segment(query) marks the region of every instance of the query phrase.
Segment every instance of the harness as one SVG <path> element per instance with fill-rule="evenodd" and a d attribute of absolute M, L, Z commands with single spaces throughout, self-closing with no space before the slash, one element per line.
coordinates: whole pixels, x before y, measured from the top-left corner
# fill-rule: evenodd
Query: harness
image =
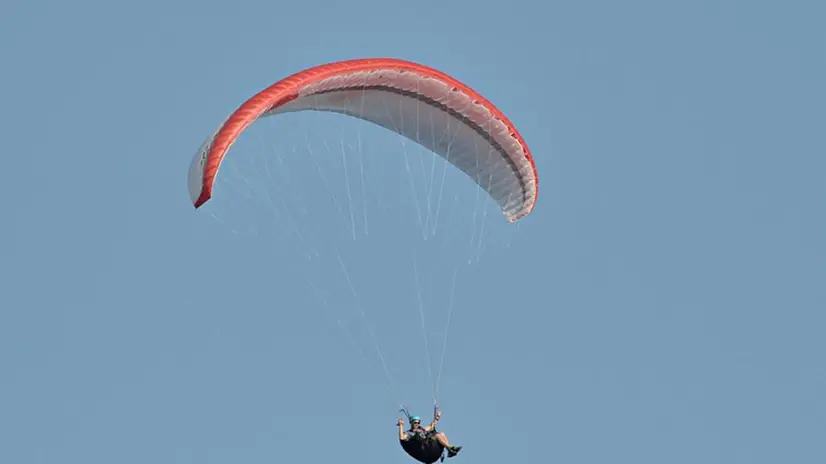
<path fill-rule="evenodd" d="M 411 434 L 407 441 L 402 442 L 402 447 L 414 458 L 423 463 L 430 464 L 435 462 L 444 460 L 444 448 L 434 437 L 438 432 L 435 426 L 431 431 L 426 431 L 420 426 L 418 430 L 407 429 L 407 433 Z M 399 412 L 404 413 L 410 423 L 411 416 L 409 412 L 403 405 Z M 438 407 L 434 402 L 434 418 L 438 411 Z"/>

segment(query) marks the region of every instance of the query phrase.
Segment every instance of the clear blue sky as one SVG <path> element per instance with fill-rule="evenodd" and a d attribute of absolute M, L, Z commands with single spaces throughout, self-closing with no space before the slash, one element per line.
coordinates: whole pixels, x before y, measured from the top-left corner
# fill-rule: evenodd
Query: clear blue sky
<path fill-rule="evenodd" d="M 367 1 L 8 1 L 0 13 L 2 160 L 0 176 L 0 462 L 80 464 L 341 462 L 408 463 L 394 436 L 399 401 L 428 416 L 434 377 L 438 377 L 444 432 L 465 449 L 453 463 L 805 464 L 826 462 L 826 284 L 826 38 L 824 2 L 712 1 Z M 186 192 L 187 165 L 202 141 L 241 101 L 286 75 L 320 63 L 373 55 L 416 60 L 454 75 L 487 96 L 514 121 L 536 156 L 541 180 L 538 208 L 518 226 L 509 226 L 490 204 L 476 203 L 472 186 L 450 173 L 437 232 L 423 238 L 414 205 L 426 205 L 431 157 L 407 146 L 412 174 L 406 174 L 404 148 L 388 133 L 324 115 L 289 115 L 256 125 L 230 152 L 212 202 L 195 212 Z M 452 315 L 442 376 L 437 373 L 448 312 Z"/>

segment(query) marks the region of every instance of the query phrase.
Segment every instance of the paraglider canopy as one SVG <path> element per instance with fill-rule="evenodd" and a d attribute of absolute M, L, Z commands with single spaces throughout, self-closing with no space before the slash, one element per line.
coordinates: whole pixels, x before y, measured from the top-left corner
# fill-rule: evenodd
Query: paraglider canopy
<path fill-rule="evenodd" d="M 197 209 L 212 197 L 213 184 L 220 165 L 230 147 L 247 127 L 260 118 L 283 113 L 311 110 L 333 112 L 360 118 L 391 130 L 431 150 L 465 173 L 495 200 L 508 220 L 514 222 L 526 216 L 533 210 L 538 194 L 538 177 L 533 158 L 524 140 L 506 116 L 484 97 L 456 79 L 440 71 L 412 62 L 389 58 L 351 60 L 322 65 L 301 71 L 274 84 L 243 103 L 203 144 L 192 160 L 188 181 L 191 200 Z M 447 127 L 450 137 L 441 136 Z"/>

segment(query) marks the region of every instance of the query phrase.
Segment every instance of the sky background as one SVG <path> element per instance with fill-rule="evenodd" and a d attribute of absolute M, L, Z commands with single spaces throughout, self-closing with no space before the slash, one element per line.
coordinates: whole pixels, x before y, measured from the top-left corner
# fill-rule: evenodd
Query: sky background
<path fill-rule="evenodd" d="M 703 464 L 826 463 L 826 284 L 826 35 L 824 2 L 710 1 L 368 1 L 5 1 L 0 8 L 0 125 L 4 142 L 0 189 L 0 463 L 408 463 L 394 431 L 400 401 L 428 417 L 436 383 L 444 415 L 440 428 L 464 449 L 455 464 L 518 462 Z M 511 118 L 535 154 L 540 180 L 540 199 L 532 215 L 512 226 L 463 178 L 448 170 L 443 195 L 426 198 L 441 163 L 390 133 L 330 115 L 287 115 L 254 125 L 230 151 L 211 202 L 195 212 L 185 190 L 189 161 L 202 142 L 242 101 L 282 77 L 323 62 L 374 56 L 406 58 L 441 69 L 477 89 Z M 443 199 L 444 209 L 423 228 L 415 209 Z"/>

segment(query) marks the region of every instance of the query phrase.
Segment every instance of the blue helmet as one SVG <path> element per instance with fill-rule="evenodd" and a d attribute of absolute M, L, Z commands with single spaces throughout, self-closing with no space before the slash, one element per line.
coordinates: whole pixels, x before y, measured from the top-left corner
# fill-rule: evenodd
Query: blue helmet
<path fill-rule="evenodd" d="M 418 416 L 414 415 L 409 417 L 409 421 L 411 424 L 415 421 L 421 422 L 421 418 Z"/>

